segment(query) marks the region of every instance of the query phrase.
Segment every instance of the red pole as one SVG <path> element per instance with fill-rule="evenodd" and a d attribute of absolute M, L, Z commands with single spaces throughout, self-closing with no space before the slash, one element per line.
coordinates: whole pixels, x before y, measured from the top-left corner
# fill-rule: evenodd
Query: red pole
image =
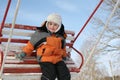
<path fill-rule="evenodd" d="M 79 36 L 88 23 L 95 13 L 100 6 L 104 0 L 100 0 L 99 4 L 98 4 L 90 16 L 86 22 L 83 26 L 81 30 L 79 32 L 75 38 L 73 42 L 77 41 L 76 40 Z"/>
<path fill-rule="evenodd" d="M 1 68 L 3 60 L 3 53 L 0 49 L 0 71 L 1 69 Z"/>
<path fill-rule="evenodd" d="M 77 48 L 72 47 L 80 56 L 82 61 L 81 62 L 81 63 L 78 69 L 80 70 L 83 65 L 84 61 L 84 58 L 81 52 L 76 49 Z"/>
<path fill-rule="evenodd" d="M 5 13 L 4 12 L 4 16 L 2 22 L 0 26 L 0 36 L 2 36 L 1 31 L 2 33 L 2 29 L 4 25 L 7 15 L 11 2 L 11 0 L 8 0 L 8 2 Z"/>

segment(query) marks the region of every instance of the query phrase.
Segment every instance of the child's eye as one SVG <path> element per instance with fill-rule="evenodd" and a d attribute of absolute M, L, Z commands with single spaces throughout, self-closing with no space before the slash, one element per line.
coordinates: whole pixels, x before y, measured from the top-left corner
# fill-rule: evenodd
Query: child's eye
<path fill-rule="evenodd" d="M 54 26 L 58 26 L 58 24 L 54 24 Z"/>
<path fill-rule="evenodd" d="M 49 25 L 59 26 L 58 25 L 58 24 L 50 22 L 49 21 Z"/>
<path fill-rule="evenodd" d="M 48 23 L 51 25 L 52 25 L 52 23 Z"/>

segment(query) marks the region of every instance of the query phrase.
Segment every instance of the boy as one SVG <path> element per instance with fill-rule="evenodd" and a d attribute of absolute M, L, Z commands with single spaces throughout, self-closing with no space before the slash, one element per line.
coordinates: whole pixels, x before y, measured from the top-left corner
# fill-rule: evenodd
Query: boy
<path fill-rule="evenodd" d="M 41 80 L 55 80 L 57 76 L 57 79 L 60 80 L 70 80 L 71 76 L 70 77 L 70 73 L 66 65 L 63 60 L 63 58 L 66 58 L 67 54 L 66 55 L 65 42 L 66 35 L 64 31 L 64 27 L 62 23 L 62 19 L 60 15 L 56 14 L 50 14 L 47 18 L 47 19 L 43 25 L 41 27 L 37 28 L 37 29 L 33 35 L 32 36 L 30 40 L 24 48 L 22 53 L 18 54 L 17 57 L 21 59 L 23 59 L 27 54 L 31 54 L 33 50 L 36 50 L 37 54 L 37 61 L 39 62 L 42 72 Z"/>

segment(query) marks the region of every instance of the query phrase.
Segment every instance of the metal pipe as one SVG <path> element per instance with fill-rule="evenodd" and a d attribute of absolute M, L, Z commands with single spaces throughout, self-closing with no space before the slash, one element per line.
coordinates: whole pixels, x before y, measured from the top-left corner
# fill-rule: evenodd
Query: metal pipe
<path fill-rule="evenodd" d="M 2 22 L 0 26 L 0 36 L 2 36 L 2 35 L 1 32 L 2 34 L 2 29 L 4 25 L 7 15 L 9 8 L 10 8 L 11 0 L 8 0 L 8 2 L 4 15 Z"/>
<path fill-rule="evenodd" d="M 81 52 L 76 49 L 77 48 L 71 47 L 81 56 L 81 60 L 82 60 L 80 65 L 78 69 L 80 70 L 82 67 L 84 62 L 84 58 Z"/>
<path fill-rule="evenodd" d="M 20 1 L 22 0 L 18 0 L 15 11 L 14 16 L 12 23 L 12 26 L 10 30 L 8 41 L 6 45 L 4 54 L 2 64 L 0 73 L 0 77 L 2 77 L 4 66 L 6 58 L 8 51 L 9 46 L 12 36 L 15 23 L 18 12 L 20 4 Z"/>
<path fill-rule="evenodd" d="M 93 16 L 102 3 L 104 0 L 100 0 L 99 4 L 98 4 L 90 16 L 86 22 L 83 26 L 81 30 L 79 32 L 75 38 L 73 42 L 77 41 L 76 40 L 84 29 Z"/>

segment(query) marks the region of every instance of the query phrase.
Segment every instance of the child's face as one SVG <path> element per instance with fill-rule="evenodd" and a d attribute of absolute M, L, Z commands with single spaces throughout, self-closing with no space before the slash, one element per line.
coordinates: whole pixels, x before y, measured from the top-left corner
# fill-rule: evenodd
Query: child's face
<path fill-rule="evenodd" d="M 53 22 L 48 22 L 48 30 L 52 32 L 55 32 L 59 27 L 59 25 Z"/>

